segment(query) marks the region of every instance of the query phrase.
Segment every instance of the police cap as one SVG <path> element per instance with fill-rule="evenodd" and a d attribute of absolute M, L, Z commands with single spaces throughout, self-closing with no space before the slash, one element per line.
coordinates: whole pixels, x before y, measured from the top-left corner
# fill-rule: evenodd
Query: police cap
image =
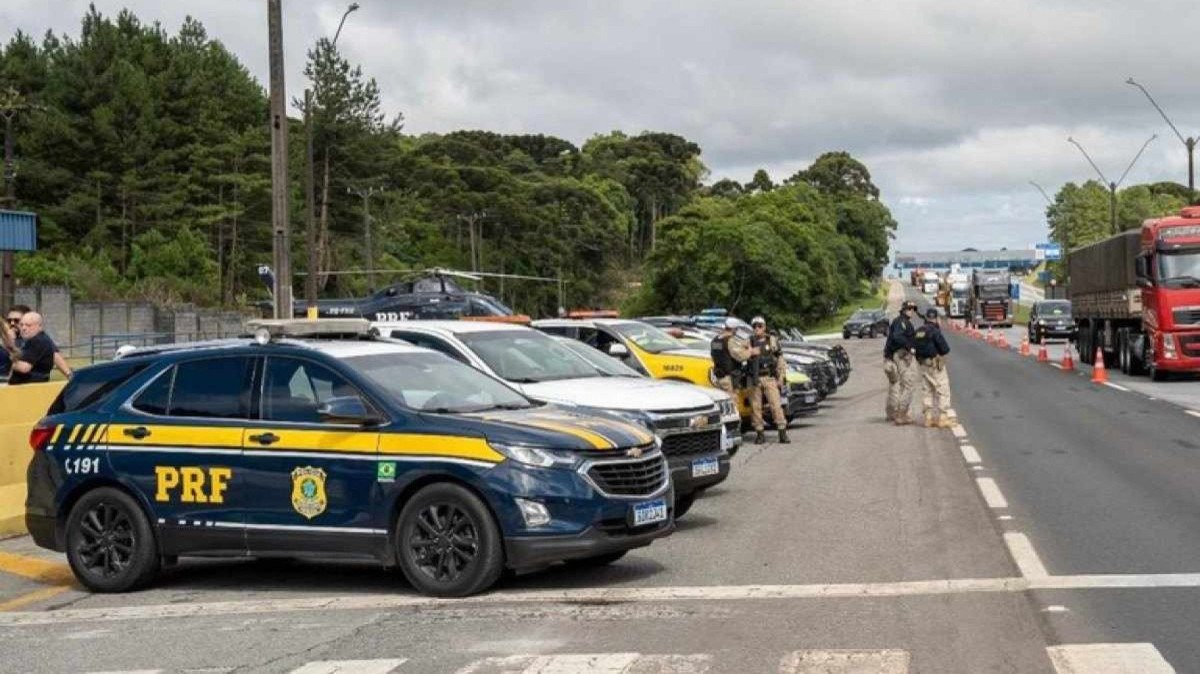
<path fill-rule="evenodd" d="M 925 315 L 927 318 L 936 319 L 938 316 L 938 312 L 936 308 L 931 307 L 926 310 Z"/>

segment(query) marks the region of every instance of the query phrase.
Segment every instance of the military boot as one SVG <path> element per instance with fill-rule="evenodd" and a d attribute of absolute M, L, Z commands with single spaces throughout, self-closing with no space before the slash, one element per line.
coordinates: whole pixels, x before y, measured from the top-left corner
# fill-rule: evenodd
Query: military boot
<path fill-rule="evenodd" d="M 902 414 L 898 414 L 893 423 L 897 426 L 902 426 L 911 425 L 913 422 L 908 414 L 900 413 Z"/>
<path fill-rule="evenodd" d="M 924 416 L 924 426 L 928 428 L 933 428 L 936 424 L 932 411 L 925 411 Z"/>
<path fill-rule="evenodd" d="M 784 444 L 789 444 L 790 442 L 789 436 L 787 434 L 786 429 L 781 428 L 778 432 L 779 443 Z"/>
<path fill-rule="evenodd" d="M 765 444 L 766 440 L 765 439 L 765 433 L 759 429 L 756 433 L 754 444 L 758 445 Z"/>

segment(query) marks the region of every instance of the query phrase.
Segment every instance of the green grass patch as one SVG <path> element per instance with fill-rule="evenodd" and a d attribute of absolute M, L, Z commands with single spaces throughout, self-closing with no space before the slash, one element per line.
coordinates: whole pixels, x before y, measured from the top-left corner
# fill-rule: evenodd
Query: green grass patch
<path fill-rule="evenodd" d="M 1029 320 L 1031 306 L 1017 304 L 1014 314 L 1014 324 L 1027 325 Z"/>
<path fill-rule="evenodd" d="M 887 298 L 888 282 L 881 282 L 876 290 L 872 292 L 869 286 L 865 284 L 859 293 L 835 313 L 818 323 L 806 326 L 801 329 L 806 334 L 820 334 L 841 332 L 842 326 L 849 316 L 860 308 L 870 309 L 883 308 Z"/>

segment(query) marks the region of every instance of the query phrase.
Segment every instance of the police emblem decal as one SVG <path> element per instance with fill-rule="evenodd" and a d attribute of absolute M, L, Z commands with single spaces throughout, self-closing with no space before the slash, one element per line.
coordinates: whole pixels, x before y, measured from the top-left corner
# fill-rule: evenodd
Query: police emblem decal
<path fill-rule="evenodd" d="M 307 466 L 295 468 L 292 472 L 293 487 L 291 498 L 294 509 L 309 520 L 325 511 L 328 503 L 325 488 L 326 472 L 321 469 Z"/>

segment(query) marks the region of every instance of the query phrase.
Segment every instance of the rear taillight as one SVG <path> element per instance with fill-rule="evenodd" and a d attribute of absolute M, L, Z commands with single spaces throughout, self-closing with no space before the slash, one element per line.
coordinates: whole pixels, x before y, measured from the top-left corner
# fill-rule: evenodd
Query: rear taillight
<path fill-rule="evenodd" d="M 41 451 L 46 447 L 53 435 L 56 426 L 37 426 L 30 432 L 29 441 L 30 447 L 35 451 Z"/>

